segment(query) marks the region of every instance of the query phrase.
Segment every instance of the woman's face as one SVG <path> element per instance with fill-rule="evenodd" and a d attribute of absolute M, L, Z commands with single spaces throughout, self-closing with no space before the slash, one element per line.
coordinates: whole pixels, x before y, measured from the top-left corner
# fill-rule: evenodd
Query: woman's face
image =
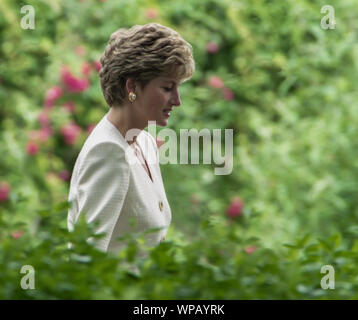
<path fill-rule="evenodd" d="M 136 92 L 137 96 L 136 101 L 138 108 L 136 109 L 140 112 L 143 119 L 149 121 L 156 121 L 156 125 L 163 126 L 167 126 L 169 118 L 175 105 L 178 107 L 181 105 L 179 90 L 180 80 L 171 77 L 161 76 L 151 80 L 143 90 L 137 88 Z"/>

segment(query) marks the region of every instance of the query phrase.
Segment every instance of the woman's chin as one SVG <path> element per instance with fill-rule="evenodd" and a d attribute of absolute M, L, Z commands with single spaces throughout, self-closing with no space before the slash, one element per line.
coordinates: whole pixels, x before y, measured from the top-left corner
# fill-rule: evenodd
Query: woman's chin
<path fill-rule="evenodd" d="M 164 119 L 166 118 L 160 118 L 162 119 L 158 119 L 156 122 L 156 125 L 159 126 L 163 127 L 168 125 L 168 118 Z"/>
<path fill-rule="evenodd" d="M 163 116 L 163 117 L 152 118 L 151 120 L 148 120 L 148 125 L 149 123 L 149 121 L 155 122 L 155 125 L 158 126 L 163 127 L 168 125 L 168 123 L 169 117 L 167 117 Z"/>
<path fill-rule="evenodd" d="M 157 126 L 164 127 L 168 125 L 168 121 L 166 120 L 162 121 L 164 120 L 161 121 L 156 123 Z"/>

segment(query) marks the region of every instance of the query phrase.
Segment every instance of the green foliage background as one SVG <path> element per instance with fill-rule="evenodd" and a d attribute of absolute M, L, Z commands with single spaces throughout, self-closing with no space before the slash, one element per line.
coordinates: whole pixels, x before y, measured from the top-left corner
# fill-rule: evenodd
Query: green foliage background
<path fill-rule="evenodd" d="M 10 199 L 0 204 L 0 298 L 13 299 L 357 299 L 358 276 L 355 266 L 358 256 L 357 225 L 358 149 L 357 72 L 358 56 L 356 3 L 350 0 L 332 1 L 305 0 L 291 1 L 225 1 L 203 0 L 178 1 L 52 0 L 21 1 L 1 0 L 0 5 L 0 179 L 11 185 Z M 47 89 L 60 85 L 60 68 L 67 64 L 73 73 L 80 75 L 82 63 L 98 61 L 111 33 L 119 28 L 156 21 L 177 30 L 193 47 L 196 71 L 192 79 L 180 87 L 182 106 L 174 111 L 168 126 L 178 132 L 182 128 L 234 129 L 234 166 L 231 175 L 214 175 L 214 165 L 162 165 L 162 174 L 174 218 L 166 241 L 151 249 L 149 259 L 136 259 L 140 236 L 126 239 L 128 248 L 116 256 L 101 253 L 90 247 L 85 241 L 93 230 L 82 221 L 73 234 L 67 233 L 66 220 L 69 183 L 58 178 L 57 173 L 63 169 L 71 172 L 78 153 L 87 136 L 86 127 L 99 121 L 107 110 L 96 72 L 90 74 L 90 87 L 82 93 L 64 93 L 51 111 L 51 123 L 54 133 L 35 156 L 26 153 L 29 132 L 39 128 L 38 116 L 42 109 Z M 67 145 L 60 133 L 62 126 L 72 120 L 84 129 L 74 145 Z M 22 265 L 33 265 L 36 276 L 36 290 L 23 290 L 20 286 Z M 334 6 L 337 25 L 334 30 L 321 29 L 321 7 L 328 4 Z M 35 30 L 21 29 L 22 5 L 33 5 L 36 13 Z M 321 268 L 324 264 L 335 267 L 335 290 L 321 289 Z M 235 195 L 244 200 L 243 215 L 233 220 L 226 217 L 226 210 Z M 221 89 L 211 87 L 208 81 L 211 76 L 221 77 L 225 87 L 234 92 L 234 99 L 226 100 Z M 65 113 L 61 107 L 68 99 L 75 103 L 75 113 Z M 211 41 L 220 46 L 217 53 L 209 53 L 205 47 Z M 11 234 L 20 230 L 25 233 L 16 240 Z M 67 240 L 76 244 L 73 250 L 66 249 Z M 244 250 L 251 245 L 258 248 L 252 254 Z M 79 45 L 85 49 L 84 56 L 75 51 Z M 148 17 L 148 9 L 154 10 L 156 17 Z M 138 274 L 130 268 L 133 264 L 139 269 Z"/>

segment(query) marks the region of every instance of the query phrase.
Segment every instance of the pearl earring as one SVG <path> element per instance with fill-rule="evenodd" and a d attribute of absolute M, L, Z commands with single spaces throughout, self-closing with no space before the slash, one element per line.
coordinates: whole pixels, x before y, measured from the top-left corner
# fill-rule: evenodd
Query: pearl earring
<path fill-rule="evenodd" d="M 129 101 L 132 102 L 136 99 L 136 94 L 132 92 L 130 92 L 129 95 Z"/>

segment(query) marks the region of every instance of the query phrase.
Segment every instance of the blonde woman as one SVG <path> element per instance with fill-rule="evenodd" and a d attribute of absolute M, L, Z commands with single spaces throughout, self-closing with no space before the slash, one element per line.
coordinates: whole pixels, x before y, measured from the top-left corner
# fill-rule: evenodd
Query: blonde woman
<path fill-rule="evenodd" d="M 96 233 L 106 233 L 105 237 L 95 242 L 96 247 L 103 251 L 118 252 L 123 244 L 115 239 L 127 233 L 139 232 L 158 227 L 163 229 L 147 235 L 147 245 L 153 246 L 164 240 L 172 218 L 171 211 L 164 188 L 159 164 L 157 144 L 152 135 L 145 130 L 149 121 L 155 121 L 157 126 L 166 126 L 174 108 L 181 105 L 179 85 L 192 77 L 195 68 L 191 45 L 182 38 L 176 31 L 156 23 L 151 23 L 146 25 L 136 25 L 129 29 L 120 29 L 113 33 L 100 60 L 102 67 L 99 74 L 102 92 L 109 107 L 109 112 L 105 114 L 86 140 L 76 160 L 71 179 L 69 197 L 71 204 L 68 214 L 68 229 L 72 231 L 81 214 L 85 214 L 87 222 L 99 221 Z"/>

